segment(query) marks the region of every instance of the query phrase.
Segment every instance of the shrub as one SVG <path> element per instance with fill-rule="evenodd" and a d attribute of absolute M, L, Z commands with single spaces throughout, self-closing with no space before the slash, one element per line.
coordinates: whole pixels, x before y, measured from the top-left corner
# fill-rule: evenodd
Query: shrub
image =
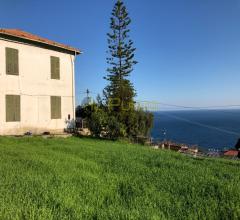
<path fill-rule="evenodd" d="M 107 115 L 103 110 L 99 109 L 96 110 L 96 111 L 92 113 L 88 119 L 88 122 L 89 128 L 93 136 L 98 137 L 100 137 L 105 126 L 106 125 Z"/>
<path fill-rule="evenodd" d="M 127 131 L 130 137 L 141 136 L 145 136 L 143 137 L 149 136 L 153 123 L 153 117 L 152 113 L 146 112 L 141 109 L 136 110 L 132 111 L 128 114 L 128 116 L 126 121 L 127 125 Z"/>
<path fill-rule="evenodd" d="M 116 117 L 112 116 L 108 117 L 106 128 L 107 136 L 107 137 L 114 140 L 118 139 L 120 137 L 125 137 L 126 135 L 126 129 L 124 125 L 125 124 L 120 123 Z"/>
<path fill-rule="evenodd" d="M 77 108 L 77 116 L 87 119 L 88 125 L 91 132 L 93 136 L 98 137 L 106 137 L 112 139 L 117 139 L 122 137 L 126 137 L 131 139 L 135 139 L 137 137 L 141 137 L 145 138 L 149 136 L 153 123 L 153 114 L 145 111 L 141 109 L 131 109 L 127 111 L 117 112 L 110 110 L 105 106 L 94 103 L 95 104 Z"/>

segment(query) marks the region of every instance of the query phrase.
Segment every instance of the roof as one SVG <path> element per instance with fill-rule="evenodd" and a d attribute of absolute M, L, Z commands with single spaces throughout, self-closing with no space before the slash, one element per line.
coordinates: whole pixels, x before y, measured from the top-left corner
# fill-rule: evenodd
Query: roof
<path fill-rule="evenodd" d="M 225 151 L 224 154 L 226 156 L 238 156 L 239 151 L 237 150 L 227 150 L 229 151 Z"/>
<path fill-rule="evenodd" d="M 55 42 L 56 41 L 49 40 L 33 34 L 21 30 L 15 29 L 0 29 L 0 34 L 1 34 L 12 37 L 17 37 L 17 38 L 26 40 L 37 43 L 41 43 L 43 44 L 52 46 L 56 48 L 63 49 L 67 51 L 73 52 L 77 54 L 80 54 L 81 52 L 80 50 L 63 44 Z"/>

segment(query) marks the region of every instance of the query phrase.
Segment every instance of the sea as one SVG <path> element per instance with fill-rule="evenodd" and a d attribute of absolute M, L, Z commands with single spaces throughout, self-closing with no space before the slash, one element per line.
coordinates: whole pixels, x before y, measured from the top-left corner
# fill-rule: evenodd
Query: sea
<path fill-rule="evenodd" d="M 170 111 L 162 111 L 154 113 L 154 125 L 152 130 L 151 135 L 155 141 L 161 141 L 165 140 L 190 145 L 196 145 L 203 149 L 208 150 L 221 150 L 233 148 L 235 147 L 235 145 L 240 137 L 240 109 L 222 109 L 220 110 L 192 110 Z"/>

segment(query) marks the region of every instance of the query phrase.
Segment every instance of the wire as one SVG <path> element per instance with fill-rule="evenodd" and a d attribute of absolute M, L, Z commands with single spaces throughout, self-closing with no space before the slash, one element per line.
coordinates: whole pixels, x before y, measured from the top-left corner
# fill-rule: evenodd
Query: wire
<path fill-rule="evenodd" d="M 88 91 L 89 92 L 86 91 L 84 92 L 80 92 L 77 94 L 88 94 L 86 93 L 91 94 L 99 94 L 94 92 Z"/>
<path fill-rule="evenodd" d="M 185 106 L 181 105 L 171 104 L 161 102 L 157 102 L 141 101 L 136 101 L 139 103 L 145 103 L 157 105 L 161 105 L 173 107 L 188 109 L 199 109 L 199 110 L 203 109 L 207 109 L 222 108 L 227 108 L 240 107 L 240 104 L 233 105 L 229 105 L 215 106 L 203 106 L 199 107 L 189 106 Z"/>
<path fill-rule="evenodd" d="M 239 112 L 234 112 L 229 110 L 238 110 L 240 107 L 240 105 L 232 105 L 214 106 L 205 106 L 201 107 L 185 106 L 180 105 L 170 104 L 159 102 L 152 102 L 142 101 L 138 101 L 137 105 L 141 107 L 142 105 L 138 103 L 145 103 L 145 109 L 151 111 L 158 111 L 165 110 L 162 108 L 165 108 L 166 111 L 169 110 L 169 106 L 176 107 L 183 109 L 200 110 L 213 111 L 211 110 L 221 109 L 221 113 L 224 113 L 234 115 L 238 114 L 239 116 Z M 153 105 L 149 107 L 149 105 Z M 146 106 L 147 103 L 148 106 Z M 173 109 L 176 110 L 178 109 Z M 171 110 L 173 110 L 172 108 Z M 236 108 L 233 108 L 234 107 Z"/>

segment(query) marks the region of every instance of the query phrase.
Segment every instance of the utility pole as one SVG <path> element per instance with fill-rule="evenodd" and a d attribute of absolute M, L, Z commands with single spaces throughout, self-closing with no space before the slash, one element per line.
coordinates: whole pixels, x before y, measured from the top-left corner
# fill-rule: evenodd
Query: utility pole
<path fill-rule="evenodd" d="M 86 90 L 87 98 L 89 98 L 90 91 L 89 90 L 89 89 Z"/>

